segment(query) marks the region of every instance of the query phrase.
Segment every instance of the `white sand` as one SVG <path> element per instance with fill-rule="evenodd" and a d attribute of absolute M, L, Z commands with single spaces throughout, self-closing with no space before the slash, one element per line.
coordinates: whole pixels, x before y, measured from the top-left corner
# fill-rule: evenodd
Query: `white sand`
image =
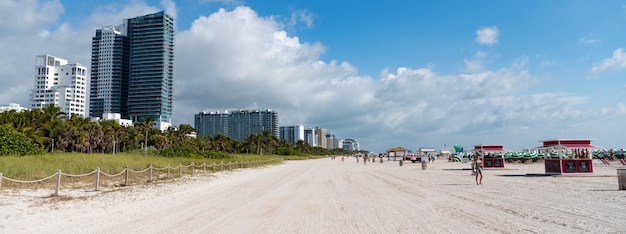
<path fill-rule="evenodd" d="M 504 170 L 485 170 L 485 178 L 482 186 L 477 186 L 466 164 L 439 161 L 429 164 L 427 170 L 421 170 L 421 164 L 407 162 L 401 167 L 395 162 L 358 164 L 351 158 L 344 161 L 327 159 L 287 162 L 282 165 L 189 177 L 177 181 L 128 187 L 112 192 L 75 191 L 61 190 L 61 194 L 74 199 L 45 198 L 53 192 L 49 190 L 23 191 L 0 190 L 0 233 L 585 233 L 626 233 L 626 191 L 618 191 L 616 167 L 594 164 L 595 173 L 588 176 L 553 176 L 547 177 L 503 176 L 531 173 L 543 173 L 543 164 L 507 164 Z"/>

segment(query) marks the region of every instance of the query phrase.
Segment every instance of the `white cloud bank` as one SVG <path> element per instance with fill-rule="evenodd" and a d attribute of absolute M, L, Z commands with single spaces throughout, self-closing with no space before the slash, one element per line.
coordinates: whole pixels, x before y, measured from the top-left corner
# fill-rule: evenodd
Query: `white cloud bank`
<path fill-rule="evenodd" d="M 430 67 L 420 68 L 399 67 L 395 72 L 385 72 L 378 78 L 363 76 L 348 62 L 319 60 L 325 49 L 320 43 L 301 42 L 298 37 L 288 35 L 274 17 L 260 17 L 249 7 L 238 7 L 231 11 L 221 10 L 208 16 L 198 18 L 188 31 L 179 32 L 177 48 L 176 114 L 178 119 L 190 124 L 194 114 L 206 109 L 217 110 L 236 108 L 270 108 L 278 111 L 283 125 L 303 123 L 308 127 L 320 126 L 334 132 L 341 138 L 356 138 L 368 149 L 380 150 L 399 145 L 415 147 L 419 145 L 436 147 L 455 142 L 488 143 L 507 143 L 514 140 L 502 138 L 502 134 L 518 137 L 528 135 L 534 144 L 541 129 L 554 128 L 566 129 L 571 120 L 584 121 L 591 118 L 578 108 L 585 103 L 586 98 L 556 93 L 528 94 L 528 89 L 537 82 L 527 70 L 528 58 L 523 56 L 509 66 L 492 71 L 485 69 L 482 62 L 489 54 L 478 51 L 466 64 L 467 74 L 440 75 Z M 497 42 L 498 30 L 493 27 L 480 30 L 481 43 L 492 44 Z"/>

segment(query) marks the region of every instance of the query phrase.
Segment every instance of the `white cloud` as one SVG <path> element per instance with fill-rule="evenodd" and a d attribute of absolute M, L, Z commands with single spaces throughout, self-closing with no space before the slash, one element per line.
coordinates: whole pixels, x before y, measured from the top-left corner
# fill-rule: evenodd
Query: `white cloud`
<path fill-rule="evenodd" d="M 554 61 L 543 60 L 542 62 L 541 60 L 541 66 L 548 67 L 554 66 L 558 64 Z"/>
<path fill-rule="evenodd" d="M 199 0 L 200 3 L 210 3 L 208 4 L 217 3 L 226 4 L 235 5 L 239 5 L 243 4 L 243 0 Z"/>
<path fill-rule="evenodd" d="M 488 53 L 481 51 L 479 51 L 474 55 L 472 59 L 466 59 L 464 60 L 465 66 L 465 71 L 471 73 L 483 71 L 485 70 L 484 63 L 484 59 L 487 57 Z"/>
<path fill-rule="evenodd" d="M 622 69 L 626 68 L 626 55 L 623 48 L 617 48 L 613 53 L 611 58 L 609 58 L 605 59 L 598 64 L 592 67 L 591 71 L 594 73 L 598 73 L 603 72 L 610 70 L 615 70 Z"/>
<path fill-rule="evenodd" d="M 30 0 L 29 1 L 15 0 L 4 0 L 0 2 L 0 30 L 0 36 L 8 35 L 9 32 L 14 33 L 24 33 L 39 28 L 55 24 L 64 11 L 64 8 L 59 0 L 46 1 L 42 2 Z"/>
<path fill-rule="evenodd" d="M 600 40 L 588 37 L 583 37 L 578 40 L 579 45 L 580 44 L 595 44 L 600 42 Z"/>
<path fill-rule="evenodd" d="M 178 11 L 176 4 L 173 0 L 162 0 L 160 3 L 161 6 L 165 9 L 165 13 L 174 19 L 175 21 L 176 22 Z"/>
<path fill-rule="evenodd" d="M 477 42 L 481 45 L 493 45 L 497 43 L 499 38 L 500 33 L 498 28 L 495 26 L 491 26 L 493 27 L 483 27 L 479 28 L 476 32 L 476 42 Z"/>
<path fill-rule="evenodd" d="M 310 12 L 306 10 L 298 10 L 294 12 L 293 12 L 291 16 L 289 24 L 293 26 L 297 25 L 299 23 L 303 23 L 306 27 L 307 28 L 311 28 L 313 27 L 314 19 L 315 15 Z"/>

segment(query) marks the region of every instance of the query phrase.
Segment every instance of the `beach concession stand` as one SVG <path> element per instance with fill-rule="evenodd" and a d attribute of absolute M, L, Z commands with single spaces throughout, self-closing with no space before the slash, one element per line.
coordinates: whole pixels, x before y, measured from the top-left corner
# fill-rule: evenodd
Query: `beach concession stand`
<path fill-rule="evenodd" d="M 391 160 L 395 160 L 393 161 L 400 160 L 404 160 L 405 156 L 407 153 L 407 149 L 399 146 L 398 147 L 387 149 L 386 154 L 387 152 L 388 161 Z"/>
<path fill-rule="evenodd" d="M 574 173 L 593 173 L 592 156 L 592 150 L 596 147 L 591 144 L 592 139 L 554 139 L 541 141 L 543 145 L 537 148 L 541 151 L 543 151 L 546 156 L 545 162 L 545 172 L 551 174 Z"/>
<path fill-rule="evenodd" d="M 429 161 L 429 159 L 431 156 L 435 156 L 436 151 L 434 148 L 426 147 L 420 147 L 419 150 L 420 159 L 423 160 Z"/>
<path fill-rule="evenodd" d="M 480 154 L 482 156 L 483 164 L 483 168 L 504 168 L 504 149 L 503 145 L 476 145 L 473 150 L 476 154 Z"/>
<path fill-rule="evenodd" d="M 446 159 L 450 161 L 452 161 L 452 157 L 451 159 L 452 154 L 448 148 L 442 148 L 439 153 L 438 158 L 439 159 L 443 158 Z"/>

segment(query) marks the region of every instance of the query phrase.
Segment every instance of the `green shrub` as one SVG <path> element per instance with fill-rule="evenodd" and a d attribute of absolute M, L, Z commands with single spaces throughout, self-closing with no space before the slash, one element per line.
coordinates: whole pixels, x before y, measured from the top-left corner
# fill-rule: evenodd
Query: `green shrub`
<path fill-rule="evenodd" d="M 291 155 L 303 156 L 305 155 L 299 152 L 294 149 L 282 147 L 278 147 L 274 152 L 274 154 L 278 155 L 282 155 L 286 156 Z"/>
<path fill-rule="evenodd" d="M 40 148 L 35 144 L 31 140 L 31 139 L 22 133 L 16 131 L 9 125 L 0 125 L 0 155 L 17 155 L 21 156 L 26 155 L 38 155 L 46 152 Z"/>
<path fill-rule="evenodd" d="M 160 156 L 169 157 L 191 157 L 192 154 L 195 154 L 194 150 L 187 148 L 186 148 L 179 146 L 173 146 L 165 149 L 159 150 L 159 154 Z"/>
<path fill-rule="evenodd" d="M 204 158 L 215 159 L 228 159 L 232 158 L 232 156 L 225 153 L 213 151 L 211 150 L 209 151 L 205 151 L 204 156 L 206 157 Z"/>

